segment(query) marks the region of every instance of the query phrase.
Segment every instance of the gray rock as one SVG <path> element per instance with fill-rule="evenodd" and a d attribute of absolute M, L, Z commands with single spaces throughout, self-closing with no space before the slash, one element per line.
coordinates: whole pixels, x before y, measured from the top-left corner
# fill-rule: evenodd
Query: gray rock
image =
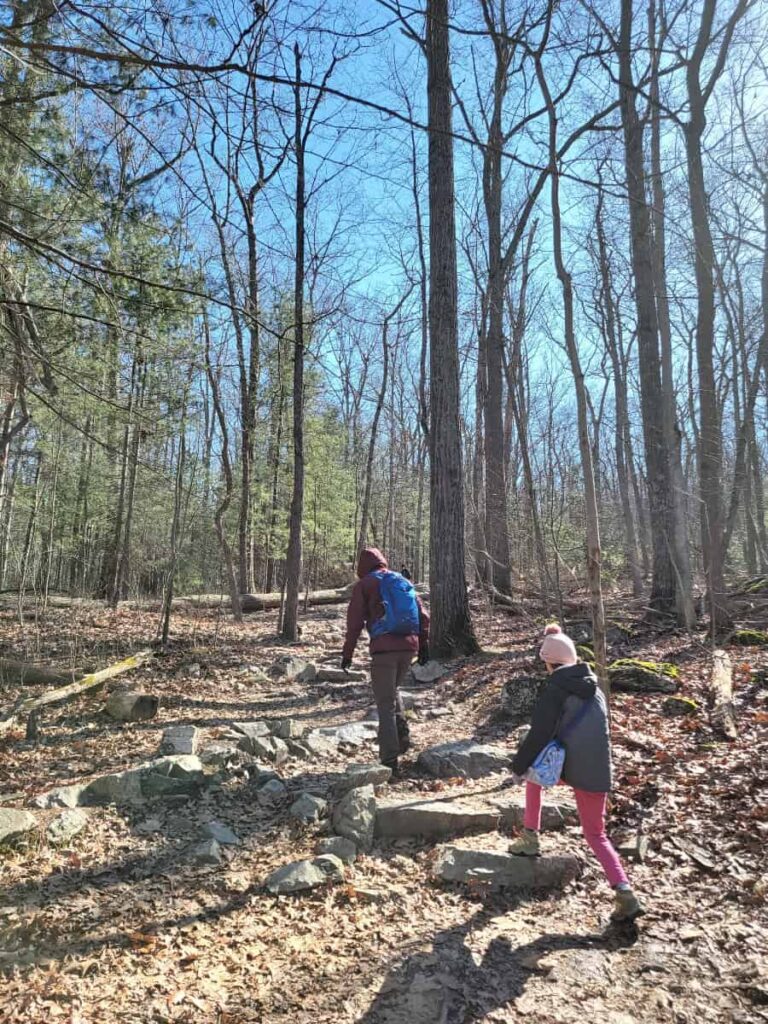
<path fill-rule="evenodd" d="M 193 755 L 175 755 L 162 758 L 148 764 L 140 769 L 140 783 L 141 795 L 146 799 L 173 796 L 197 797 L 207 782 L 200 759 Z"/>
<path fill-rule="evenodd" d="M 510 758 L 505 750 L 491 745 L 484 745 L 472 740 L 463 740 L 436 745 L 423 751 L 418 758 L 417 764 L 429 774 L 439 778 L 454 777 L 480 778 L 493 772 L 510 771 Z"/>
<path fill-rule="evenodd" d="M 200 759 L 203 764 L 216 768 L 230 768 L 250 763 L 250 756 L 244 751 L 235 746 L 232 742 L 221 742 L 209 743 L 199 754 Z"/>
<path fill-rule="evenodd" d="M 315 755 L 308 745 L 302 741 L 288 738 L 285 741 L 290 757 L 297 758 L 301 760 L 312 760 Z"/>
<path fill-rule="evenodd" d="M 133 722 L 153 719 L 157 713 L 159 701 L 157 697 L 149 694 L 120 691 L 114 691 L 108 697 L 105 708 L 108 715 L 117 721 Z"/>
<path fill-rule="evenodd" d="M 392 773 L 391 767 L 376 763 L 363 764 L 357 763 L 348 764 L 343 775 L 336 783 L 334 789 L 336 794 L 340 796 L 352 789 L 368 785 L 377 786 L 385 784 L 390 780 Z"/>
<path fill-rule="evenodd" d="M 231 728 L 238 736 L 244 736 L 250 738 L 258 738 L 270 736 L 270 727 L 265 721 L 253 721 L 251 722 L 242 722 L 232 723 Z"/>
<path fill-rule="evenodd" d="M 278 737 L 284 740 L 292 739 L 297 740 L 301 738 L 305 730 L 304 726 L 294 719 L 288 718 L 271 721 L 270 725 L 271 732 L 274 737 Z"/>
<path fill-rule="evenodd" d="M 286 743 L 278 737 L 268 735 L 260 737 L 243 736 L 238 744 L 239 748 L 254 757 L 273 762 L 278 765 L 287 760 L 289 753 Z"/>
<path fill-rule="evenodd" d="M 32 802 L 36 807 L 43 808 L 61 807 L 74 808 L 79 806 L 82 795 L 86 787 L 86 784 L 75 784 L 64 787 L 58 787 L 45 793 L 37 795 Z"/>
<path fill-rule="evenodd" d="M 422 684 L 433 683 L 447 674 L 450 670 L 437 661 L 431 660 L 424 665 L 413 664 L 411 672 L 415 681 Z"/>
<path fill-rule="evenodd" d="M 333 813 L 332 822 L 335 833 L 351 840 L 361 849 L 368 850 L 372 847 L 376 815 L 376 801 L 373 786 L 369 785 L 350 790 L 336 806 Z"/>
<path fill-rule="evenodd" d="M 575 806 L 564 801 L 559 803 L 543 802 L 541 812 L 541 827 L 543 831 L 553 831 L 561 829 L 567 824 L 571 825 L 578 824 L 578 813 Z M 497 808 L 504 825 L 509 828 L 522 828 L 524 816 L 524 804 L 522 798 L 514 796 L 492 797 L 491 803 Z"/>
<path fill-rule="evenodd" d="M 273 894 L 287 894 L 310 890 L 319 886 L 328 884 L 329 881 L 341 880 L 344 876 L 344 867 L 342 862 L 333 855 L 324 855 L 311 860 L 305 860 L 290 863 L 279 868 L 268 876 L 265 882 L 266 889 Z"/>
<path fill-rule="evenodd" d="M 303 737 L 302 743 L 311 753 L 314 757 L 325 757 L 337 754 L 339 742 L 336 737 L 329 736 L 316 730 L 312 730 Z"/>
<path fill-rule="evenodd" d="M 288 790 L 284 783 L 278 779 L 271 779 L 264 784 L 259 786 L 256 796 L 260 805 L 269 808 L 273 808 L 284 802 L 288 796 Z"/>
<path fill-rule="evenodd" d="M 325 814 L 327 810 L 327 805 L 326 801 L 309 793 L 304 792 L 300 795 L 296 801 L 289 807 L 289 814 L 298 820 L 307 823 L 311 823 L 319 821 Z"/>
<path fill-rule="evenodd" d="M 191 859 L 193 863 L 200 865 L 218 865 L 222 863 L 223 859 L 223 852 L 219 843 L 215 838 L 210 838 L 196 845 L 191 852 Z"/>
<path fill-rule="evenodd" d="M 434 874 L 445 881 L 459 882 L 482 883 L 494 890 L 506 889 L 557 888 L 578 877 L 582 870 L 582 863 L 574 856 L 544 857 L 536 858 L 515 856 L 507 854 L 448 846 L 441 850 L 435 863 Z"/>
<path fill-rule="evenodd" d="M 424 714 L 426 718 L 432 719 L 450 716 L 452 712 L 448 707 L 442 706 L 438 706 L 430 708 L 424 710 Z"/>
<path fill-rule="evenodd" d="M 647 837 L 640 833 L 635 833 L 628 836 L 616 844 L 616 850 L 622 858 L 642 863 L 645 861 L 649 848 L 649 841 Z"/>
<path fill-rule="evenodd" d="M 317 670 L 315 664 L 295 655 L 283 655 L 276 660 L 269 670 L 269 676 L 274 679 L 294 680 L 298 682 L 311 682 L 316 678 Z"/>
<path fill-rule="evenodd" d="M 532 711 L 540 693 L 546 684 L 546 678 L 537 676 L 525 676 L 509 679 L 502 687 L 500 702 L 500 712 L 505 718 L 509 719 L 511 724 L 518 724 L 530 721 Z"/>
<path fill-rule="evenodd" d="M 329 738 L 337 743 L 353 747 L 358 747 L 376 738 L 378 731 L 376 723 L 366 720 L 334 726 L 323 727 L 313 731 Z"/>
<path fill-rule="evenodd" d="M 37 818 L 30 811 L 8 808 L 0 808 L 0 846 L 13 844 L 23 839 L 37 828 Z"/>
<path fill-rule="evenodd" d="M 55 818 L 50 821 L 46 829 L 46 836 L 49 842 L 55 845 L 67 843 L 77 836 L 85 827 L 88 822 L 88 815 L 80 808 L 65 810 Z"/>
<path fill-rule="evenodd" d="M 399 693 L 401 699 L 405 710 L 411 710 L 416 711 L 420 710 L 421 704 L 421 700 L 418 695 L 406 690 L 400 690 Z"/>
<path fill-rule="evenodd" d="M 160 747 L 161 754 L 184 754 L 193 755 L 197 753 L 200 734 L 198 729 L 192 725 L 176 725 L 166 729 L 163 734 Z"/>
<path fill-rule="evenodd" d="M 401 803 L 377 807 L 375 835 L 387 838 L 418 836 L 433 838 L 447 838 L 472 832 L 497 830 L 500 817 L 499 811 L 488 807 L 477 807 L 463 802 L 434 800 Z"/>
<path fill-rule="evenodd" d="M 340 683 L 359 682 L 363 682 L 367 681 L 367 673 L 360 670 L 351 670 L 345 671 L 339 668 L 325 667 L 321 667 L 317 669 L 316 682 Z"/>
<path fill-rule="evenodd" d="M 318 844 L 317 850 L 319 855 L 330 854 L 338 858 L 346 864 L 351 864 L 356 860 L 357 854 L 357 849 L 353 841 L 340 836 L 333 836 L 321 840 Z"/>
<path fill-rule="evenodd" d="M 224 823 L 215 820 L 205 824 L 203 828 L 203 834 L 207 837 L 214 840 L 219 844 L 224 846 L 229 845 L 237 846 L 241 844 L 241 840 L 233 830 Z"/>

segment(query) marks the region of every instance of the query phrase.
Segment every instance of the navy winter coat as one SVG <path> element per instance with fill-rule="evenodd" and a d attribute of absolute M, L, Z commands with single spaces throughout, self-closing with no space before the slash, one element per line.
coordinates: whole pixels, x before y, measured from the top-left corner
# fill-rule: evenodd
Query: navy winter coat
<path fill-rule="evenodd" d="M 582 662 L 572 666 L 563 666 L 551 674 L 534 707 L 530 731 L 522 742 L 513 761 L 513 772 L 523 775 L 546 744 L 567 730 L 570 722 L 579 714 L 585 700 L 589 702 L 589 708 L 573 730 L 563 740 L 566 751 L 562 780 L 574 788 L 592 792 L 609 792 L 612 784 L 611 753 L 607 708 L 605 698 L 588 666 Z"/>

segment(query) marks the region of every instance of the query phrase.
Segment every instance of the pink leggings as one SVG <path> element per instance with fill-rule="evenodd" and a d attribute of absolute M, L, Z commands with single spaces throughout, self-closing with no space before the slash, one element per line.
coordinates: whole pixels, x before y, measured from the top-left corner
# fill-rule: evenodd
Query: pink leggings
<path fill-rule="evenodd" d="M 607 793 L 591 792 L 573 788 L 582 830 L 587 842 L 599 861 L 611 886 L 629 882 L 617 853 L 607 836 L 605 830 L 605 814 Z M 536 831 L 540 830 L 542 794 L 542 787 L 527 781 L 524 827 Z"/>

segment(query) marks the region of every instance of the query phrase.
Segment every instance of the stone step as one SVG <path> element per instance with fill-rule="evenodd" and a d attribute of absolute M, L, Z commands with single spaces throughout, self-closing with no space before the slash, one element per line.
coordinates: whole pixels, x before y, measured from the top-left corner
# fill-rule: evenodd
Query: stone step
<path fill-rule="evenodd" d="M 375 830 L 377 836 L 384 838 L 396 838 L 412 836 L 423 836 L 427 838 L 445 838 L 462 835 L 471 832 L 493 831 L 497 829 L 500 821 L 499 809 L 487 806 L 477 806 L 459 801 L 427 800 L 394 804 L 387 806 L 378 805 Z"/>
<path fill-rule="evenodd" d="M 524 806 L 518 796 L 506 795 L 488 800 L 452 799 L 405 801 L 377 805 L 376 836 L 383 838 L 399 838 L 411 836 L 422 836 L 426 838 L 448 838 L 473 832 L 496 831 L 501 826 L 507 828 L 519 827 L 523 824 Z M 541 830 L 556 830 L 577 820 L 575 808 L 566 804 L 542 804 Z"/>
<path fill-rule="evenodd" d="M 558 888 L 580 876 L 583 866 L 579 859 L 571 855 L 548 857 L 521 857 L 493 851 L 466 849 L 449 845 L 440 851 L 433 870 L 436 877 L 444 881 L 482 884 L 492 890 Z"/>

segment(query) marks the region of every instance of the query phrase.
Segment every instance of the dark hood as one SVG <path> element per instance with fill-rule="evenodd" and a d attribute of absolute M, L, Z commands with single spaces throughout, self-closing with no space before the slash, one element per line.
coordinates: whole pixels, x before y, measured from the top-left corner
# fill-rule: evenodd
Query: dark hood
<path fill-rule="evenodd" d="M 357 568 L 357 576 L 361 579 L 370 573 L 379 570 L 388 568 L 388 564 L 385 557 L 380 550 L 374 547 L 370 547 L 363 550 L 360 555 Z"/>
<path fill-rule="evenodd" d="M 550 676 L 550 680 L 567 693 L 585 699 L 593 697 L 596 693 L 597 683 L 596 678 L 587 664 L 581 662 L 576 664 L 559 668 Z"/>

